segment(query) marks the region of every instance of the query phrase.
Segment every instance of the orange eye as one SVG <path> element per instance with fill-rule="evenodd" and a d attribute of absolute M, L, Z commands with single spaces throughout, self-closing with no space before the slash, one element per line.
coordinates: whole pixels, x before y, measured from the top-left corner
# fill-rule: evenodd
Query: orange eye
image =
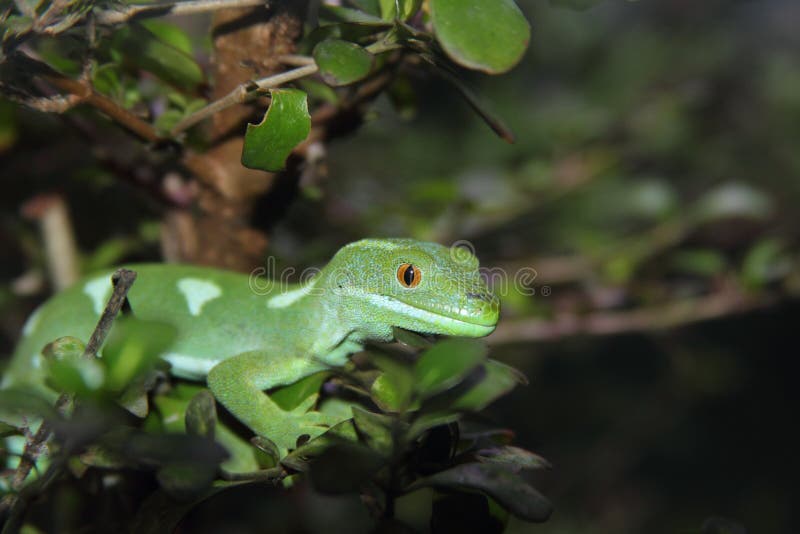
<path fill-rule="evenodd" d="M 421 270 L 409 263 L 405 263 L 400 265 L 397 271 L 397 278 L 401 285 L 408 288 L 414 288 L 420 283 L 422 275 Z"/>

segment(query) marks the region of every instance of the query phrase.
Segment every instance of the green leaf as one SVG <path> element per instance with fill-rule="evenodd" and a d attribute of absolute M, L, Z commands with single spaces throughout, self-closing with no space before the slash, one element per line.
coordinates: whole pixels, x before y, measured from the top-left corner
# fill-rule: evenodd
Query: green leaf
<path fill-rule="evenodd" d="M 424 399 L 454 386 L 460 382 L 476 367 L 485 360 L 487 350 L 484 344 L 477 341 L 465 339 L 448 339 L 438 343 L 422 354 L 415 366 L 415 388 Z"/>
<path fill-rule="evenodd" d="M 3 38 L 8 35 L 18 35 L 26 33 L 32 29 L 33 21 L 33 17 L 28 16 L 11 15 L 0 25 L 0 30 L 4 30 Z"/>
<path fill-rule="evenodd" d="M 79 396 L 89 396 L 101 389 L 106 381 L 106 377 L 103 366 L 96 359 L 90 359 L 79 356 L 69 356 L 62 359 L 49 361 L 47 383 L 57 391 L 75 394 Z"/>
<path fill-rule="evenodd" d="M 81 358 L 87 346 L 79 339 L 71 336 L 63 336 L 46 345 L 42 351 L 43 356 L 47 359 L 53 361 L 71 358 Z"/>
<path fill-rule="evenodd" d="M 406 20 L 416 13 L 418 10 L 423 0 L 379 0 L 381 13 L 381 17 L 385 20 L 390 21 L 395 19 Z M 399 16 L 398 13 L 398 5 L 399 7 Z"/>
<path fill-rule="evenodd" d="M 745 285 L 750 288 L 757 288 L 786 276 L 792 270 L 792 263 L 785 251 L 786 247 L 780 240 L 773 238 L 767 238 L 756 243 L 747 253 L 742 263 L 742 275 Z"/>
<path fill-rule="evenodd" d="M 282 409 L 286 411 L 291 411 L 312 395 L 318 394 L 321 387 L 324 382 L 328 377 L 330 373 L 324 371 L 309 376 L 298 381 L 293 384 L 279 388 L 269 396 Z"/>
<path fill-rule="evenodd" d="M 221 468 L 232 473 L 248 473 L 253 472 L 263 467 L 272 467 L 275 465 L 271 458 L 266 455 L 262 455 L 251 443 L 247 441 L 218 421 L 215 431 L 215 438 L 216 442 L 223 446 L 230 456 L 221 464 Z M 260 457 L 267 456 L 262 463 L 259 461 Z"/>
<path fill-rule="evenodd" d="M 310 478 L 314 488 L 323 493 L 338 494 L 358 491 L 362 485 L 371 479 L 384 464 L 384 459 L 372 450 L 362 445 L 347 443 L 339 443 L 330 447 L 311 465 Z"/>
<path fill-rule="evenodd" d="M 116 322 L 110 336 L 103 349 L 103 356 L 102 361 L 106 367 L 107 375 L 106 388 L 112 391 L 120 391 L 127 387 L 132 381 L 151 368 L 164 351 L 172 344 L 177 333 L 173 326 L 161 322 L 140 320 L 133 317 L 123 317 Z"/>
<path fill-rule="evenodd" d="M 177 501 L 165 491 L 159 490 L 152 492 L 139 507 L 133 519 L 130 531 L 139 534 L 162 534 L 166 532 L 179 532 L 179 525 L 184 516 L 206 499 L 226 489 L 223 485 L 211 488 L 195 499 L 183 501 Z"/>
<path fill-rule="evenodd" d="M 326 39 L 315 46 L 312 54 L 323 78 L 329 85 L 336 86 L 348 85 L 360 80 L 367 76 L 372 68 L 374 61 L 374 56 L 357 44 L 339 39 Z"/>
<path fill-rule="evenodd" d="M 359 439 L 352 420 L 347 420 L 336 425 L 325 433 L 292 451 L 281 460 L 281 464 L 290 469 L 301 472 L 305 472 L 309 469 L 310 461 L 319 457 L 324 454 L 326 450 L 335 445 L 348 442 L 355 442 Z"/>
<path fill-rule="evenodd" d="M 509 70 L 519 62 L 528 44 L 530 37 L 530 26 L 520 10 L 512 0 L 430 0 L 431 16 L 437 40 L 451 59 L 462 66 L 492 74 L 498 74 Z"/>
<path fill-rule="evenodd" d="M 393 446 L 392 427 L 394 423 L 393 418 L 384 415 L 378 414 L 353 406 L 352 409 L 354 423 L 358 434 L 363 442 L 372 449 L 387 456 L 391 453 Z"/>
<path fill-rule="evenodd" d="M 16 427 L 1 421 L 0 422 L 0 438 L 4 438 L 15 435 L 22 435 L 24 434 L 22 430 Z"/>
<path fill-rule="evenodd" d="M 257 125 L 248 124 L 244 144 L 241 161 L 245 167 L 272 172 L 276 172 L 284 168 L 286 161 L 294 147 L 307 138 L 310 131 L 311 122 L 305 93 L 295 89 L 271 89 L 271 103 L 261 123 Z"/>
<path fill-rule="evenodd" d="M 411 331 L 396 327 L 393 327 L 392 331 L 394 339 L 399 342 L 412 348 L 419 349 L 425 349 L 430 348 L 433 344 L 433 342 L 421 335 Z"/>
<path fill-rule="evenodd" d="M 157 37 L 161 41 L 166 44 L 171 46 L 187 55 L 191 55 L 193 50 L 191 40 L 187 33 L 177 25 L 161 20 L 146 20 L 139 23 L 143 26 Z"/>
<path fill-rule="evenodd" d="M 723 254 L 716 250 L 712 249 L 691 249 L 676 252 L 670 261 L 671 265 L 677 270 L 681 272 L 696 275 L 709 277 L 720 273 L 726 268 L 726 260 Z"/>
<path fill-rule="evenodd" d="M 371 394 L 383 411 L 397 412 L 405 410 L 410 403 L 414 379 L 412 370 L 407 366 L 386 355 L 373 353 L 372 357 L 376 366 L 384 372 L 376 378 L 371 387 Z"/>
<path fill-rule="evenodd" d="M 424 413 L 415 418 L 409 429 L 406 433 L 407 440 L 412 441 L 426 431 L 432 428 L 452 423 L 458 420 L 462 414 L 451 412 L 433 412 L 431 413 Z"/>
<path fill-rule="evenodd" d="M 426 487 L 433 487 L 482 492 L 494 499 L 511 513 L 516 516 L 527 521 L 538 522 L 546 521 L 552 513 L 552 506 L 549 501 L 520 477 L 503 466 L 495 464 L 485 464 L 467 463 L 445 470 L 411 484 L 410 490 Z"/>
<path fill-rule="evenodd" d="M 209 390 L 204 389 L 192 398 L 187 407 L 185 415 L 185 421 L 186 433 L 194 435 L 201 436 L 213 439 L 215 434 L 215 430 L 217 419 L 215 400 L 213 396 Z"/>
<path fill-rule="evenodd" d="M 476 456 L 480 461 L 488 463 L 497 463 L 507 465 L 509 469 L 515 472 L 524 469 L 547 469 L 551 468 L 551 464 L 544 458 L 530 451 L 514 446 L 501 446 L 482 449 L 477 452 Z"/>
<path fill-rule="evenodd" d="M 362 11 L 372 15 L 377 16 L 380 12 L 380 0 L 350 0 L 349 4 L 353 5 Z"/>
<path fill-rule="evenodd" d="M 32 392 L 28 386 L 23 389 L 18 389 L 12 385 L 10 389 L 0 390 L 0 404 L 3 410 L 3 417 L 7 414 L 20 415 L 29 418 L 33 416 L 41 416 L 47 418 L 52 418 L 55 414 L 51 401 L 43 397 L 40 390 Z"/>
<path fill-rule="evenodd" d="M 179 500 L 184 500 L 196 498 L 209 489 L 216 476 L 217 464 L 211 464 L 188 462 L 179 462 L 165 465 L 157 471 L 157 479 L 165 491 Z"/>
<path fill-rule="evenodd" d="M 190 55 L 161 40 L 158 36 L 140 24 L 135 23 L 127 26 L 117 32 L 113 39 L 112 46 L 122 53 L 124 57 L 139 67 L 154 74 L 166 82 L 185 89 L 193 89 L 204 80 L 203 71 Z"/>
<path fill-rule="evenodd" d="M 145 418 L 149 412 L 149 406 L 148 391 L 153 387 L 157 375 L 157 371 L 153 370 L 147 373 L 135 380 L 124 389 L 117 398 L 117 403 L 131 413 L 140 418 Z"/>
<path fill-rule="evenodd" d="M 174 397 L 171 391 L 169 396 L 165 395 L 158 395 L 154 397 L 153 402 L 160 416 L 161 422 L 164 431 L 170 433 L 181 433 L 185 432 L 185 414 L 188 403 L 188 400 Z"/>
<path fill-rule="evenodd" d="M 482 380 L 454 402 L 451 407 L 456 410 L 473 411 L 480 411 L 497 399 L 512 390 L 516 385 L 528 383 L 525 378 L 518 370 L 494 360 L 488 360 L 484 365 L 486 374 Z"/>
<path fill-rule="evenodd" d="M 306 92 L 312 100 L 316 100 L 332 104 L 338 104 L 339 98 L 335 90 L 328 85 L 320 81 L 311 79 L 298 80 L 298 84 L 302 90 Z"/>
<path fill-rule="evenodd" d="M 274 442 L 263 436 L 254 436 L 250 441 L 252 445 L 265 454 L 270 460 L 273 465 L 277 465 L 277 463 L 280 459 L 280 450 Z"/>

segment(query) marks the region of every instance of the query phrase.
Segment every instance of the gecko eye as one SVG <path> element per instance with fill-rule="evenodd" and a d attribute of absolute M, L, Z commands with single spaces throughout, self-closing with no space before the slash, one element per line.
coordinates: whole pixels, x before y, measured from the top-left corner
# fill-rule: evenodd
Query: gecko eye
<path fill-rule="evenodd" d="M 397 271 L 397 278 L 401 285 L 408 288 L 414 288 L 420 283 L 422 275 L 421 270 L 409 263 L 405 263 L 400 265 Z"/>

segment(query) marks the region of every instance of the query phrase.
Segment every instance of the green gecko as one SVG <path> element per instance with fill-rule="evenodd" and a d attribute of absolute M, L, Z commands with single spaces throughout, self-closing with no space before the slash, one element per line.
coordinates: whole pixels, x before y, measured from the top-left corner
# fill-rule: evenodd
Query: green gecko
<path fill-rule="evenodd" d="M 142 319 L 167 322 L 177 328 L 177 337 L 163 358 L 171 364 L 171 373 L 177 377 L 206 382 L 217 401 L 256 434 L 272 440 L 283 453 L 295 447 L 298 436 L 317 437 L 338 420 L 312 409 L 316 396 L 293 411 L 283 411 L 264 391 L 293 383 L 312 374 L 345 364 L 349 355 L 360 350 L 366 341 L 391 341 L 393 326 L 421 333 L 471 337 L 484 337 L 494 330 L 499 314 L 499 302 L 480 275 L 478 260 L 468 251 L 410 239 L 366 239 L 346 245 L 307 284 L 268 287 L 265 279 L 204 267 L 164 264 L 129 265 L 139 274 L 128 296 L 134 315 Z M 111 293 L 110 271 L 94 276 L 51 298 L 32 314 L 25 326 L 3 386 L 45 389 L 42 349 L 47 343 L 66 335 L 87 341 Z"/>

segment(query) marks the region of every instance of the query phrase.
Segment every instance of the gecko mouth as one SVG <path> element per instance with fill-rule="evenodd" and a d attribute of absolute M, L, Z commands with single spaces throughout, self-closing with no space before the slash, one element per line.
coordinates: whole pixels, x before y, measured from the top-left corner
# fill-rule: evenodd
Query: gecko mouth
<path fill-rule="evenodd" d="M 495 329 L 498 317 L 497 308 L 489 308 L 494 313 L 472 314 L 467 314 L 460 310 L 442 309 L 427 309 L 392 297 L 380 295 L 368 295 L 367 297 L 372 305 L 381 309 L 398 313 L 409 318 L 409 322 L 416 322 L 425 326 L 417 331 L 425 331 L 429 333 L 449 333 L 472 337 L 481 337 L 489 334 Z"/>

